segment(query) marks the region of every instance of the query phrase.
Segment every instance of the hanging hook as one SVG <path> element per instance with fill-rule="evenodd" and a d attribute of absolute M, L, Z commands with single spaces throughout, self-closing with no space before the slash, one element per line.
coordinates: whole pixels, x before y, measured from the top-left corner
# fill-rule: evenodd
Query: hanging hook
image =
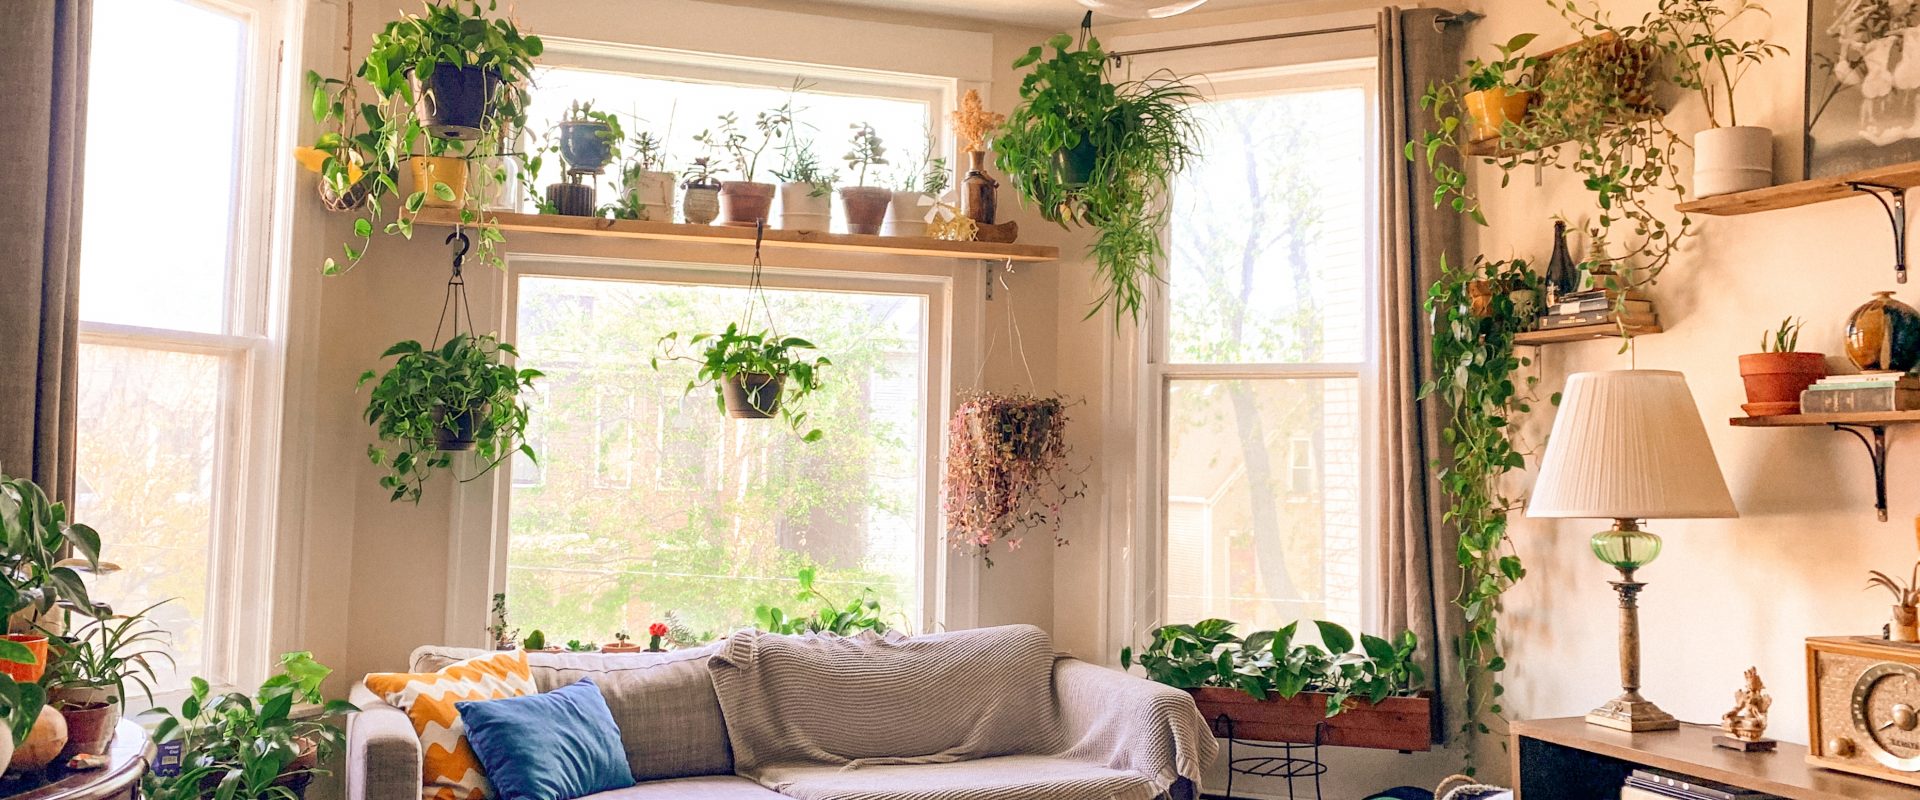
<path fill-rule="evenodd" d="M 471 248 L 471 240 L 464 231 L 456 228 L 445 240 L 445 244 L 451 244 L 458 240 L 459 248 L 453 256 L 452 268 L 454 277 L 460 277 L 464 258 Z"/>
<path fill-rule="evenodd" d="M 756 264 L 760 262 L 761 258 L 761 251 L 765 228 L 765 219 L 761 218 L 756 220 L 754 260 Z"/>

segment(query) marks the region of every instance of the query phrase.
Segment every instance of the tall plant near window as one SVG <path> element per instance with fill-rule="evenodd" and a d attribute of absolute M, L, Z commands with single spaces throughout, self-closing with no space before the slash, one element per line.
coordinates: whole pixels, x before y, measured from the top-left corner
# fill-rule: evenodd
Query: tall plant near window
<path fill-rule="evenodd" d="M 1066 227 L 1079 224 L 1099 231 L 1092 249 L 1097 279 L 1106 284 L 1088 317 L 1111 303 L 1120 319 L 1137 319 L 1150 282 L 1161 279 L 1160 262 L 1165 258 L 1160 237 L 1167 215 L 1165 202 L 1171 182 L 1195 155 L 1196 128 L 1186 107 L 1201 98 L 1199 92 L 1168 71 L 1157 71 L 1141 79 L 1113 82 L 1105 75 L 1109 58 L 1096 39 L 1087 35 L 1077 50 L 1071 35 L 1059 34 L 1015 60 L 1014 69 L 1032 68 L 1020 85 L 1021 102 L 993 138 L 999 167 L 1046 219 Z"/>

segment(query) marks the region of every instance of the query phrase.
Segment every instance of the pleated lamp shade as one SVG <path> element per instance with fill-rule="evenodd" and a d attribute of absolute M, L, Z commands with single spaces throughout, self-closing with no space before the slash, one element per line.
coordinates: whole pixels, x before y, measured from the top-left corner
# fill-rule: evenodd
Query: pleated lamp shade
<path fill-rule="evenodd" d="M 1529 517 L 1619 519 L 1729 518 L 1738 516 L 1684 376 L 1677 371 L 1625 370 L 1577 373 L 1569 377 L 1527 511 Z"/>

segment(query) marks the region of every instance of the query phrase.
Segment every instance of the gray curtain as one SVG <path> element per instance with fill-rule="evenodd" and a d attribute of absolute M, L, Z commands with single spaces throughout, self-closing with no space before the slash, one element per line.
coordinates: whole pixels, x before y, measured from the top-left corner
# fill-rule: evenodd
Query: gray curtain
<path fill-rule="evenodd" d="M 1378 503 L 1380 584 L 1379 606 L 1386 631 L 1412 630 L 1419 638 L 1429 680 L 1436 693 L 1435 736 L 1442 741 L 1464 718 L 1465 689 L 1452 643 L 1465 626 L 1455 599 L 1461 578 L 1454 557 L 1458 534 L 1442 523 L 1443 502 L 1429 464 L 1442 453 L 1439 438 L 1443 409 L 1438 402 L 1418 399 L 1430 370 L 1431 319 L 1424 309 L 1425 292 L 1439 278 L 1442 258 L 1455 265 L 1461 256 L 1459 216 L 1449 209 L 1435 209 L 1431 201 L 1434 182 L 1424 164 L 1404 158 L 1403 145 L 1423 132 L 1432 115 L 1420 108 L 1419 99 L 1429 83 L 1450 79 L 1459 67 L 1459 25 L 1443 23 L 1452 14 L 1434 9 L 1402 10 L 1390 7 L 1383 10 L 1378 23 L 1382 161 L 1381 176 L 1380 288 L 1381 359 L 1379 380 L 1382 430 L 1376 454 L 1383 481 Z"/>
<path fill-rule="evenodd" d="M 92 0 L 11 0 L 7 1 L 8 46 L 0 49 L 0 96 L 8 100 L 0 120 L 0 222 L 0 471 L 15 477 L 30 477 L 57 500 L 71 501 L 74 489 L 75 427 L 77 393 L 78 267 L 86 72 Z"/>

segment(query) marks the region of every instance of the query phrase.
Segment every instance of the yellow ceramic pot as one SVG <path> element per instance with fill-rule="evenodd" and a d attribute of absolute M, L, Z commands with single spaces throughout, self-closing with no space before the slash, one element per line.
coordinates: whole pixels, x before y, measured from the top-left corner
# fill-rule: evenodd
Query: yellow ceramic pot
<path fill-rule="evenodd" d="M 428 207 L 457 208 L 464 202 L 468 184 L 468 166 L 466 160 L 452 157 L 416 156 L 409 160 L 412 172 L 415 190 L 425 192 L 424 205 Z M 432 188 L 435 182 L 444 183 L 452 192 L 452 199 L 442 199 Z"/>
<path fill-rule="evenodd" d="M 1535 96 L 1533 91 L 1509 90 L 1505 86 L 1466 93 L 1461 100 L 1474 126 L 1478 140 L 1498 137 L 1508 122 L 1518 126 L 1523 122 L 1525 115 Z"/>

